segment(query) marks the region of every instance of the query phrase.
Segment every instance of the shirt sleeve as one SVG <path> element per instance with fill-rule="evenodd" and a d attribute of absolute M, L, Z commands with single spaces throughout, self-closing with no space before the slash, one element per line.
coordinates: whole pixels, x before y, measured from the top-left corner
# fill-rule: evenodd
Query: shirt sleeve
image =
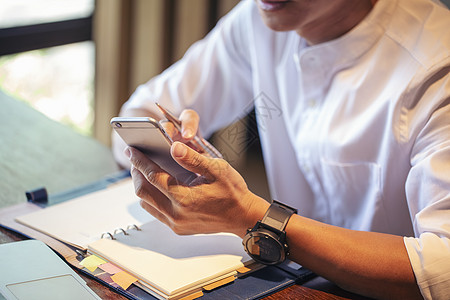
<path fill-rule="evenodd" d="M 249 40 L 247 36 L 251 30 L 251 15 L 254 9 L 252 1 L 242 1 L 227 15 L 221 19 L 214 29 L 203 39 L 197 42 L 190 47 L 183 58 L 162 73 L 139 87 L 125 104 L 125 108 L 146 108 L 152 110 L 155 100 L 175 114 L 179 114 L 183 109 L 190 108 L 196 110 L 201 117 L 200 122 L 200 128 L 203 135 L 207 136 L 219 129 L 246 115 L 253 104 L 252 93 L 252 74 L 250 64 L 248 45 Z"/>
<path fill-rule="evenodd" d="M 420 101 L 413 100 L 408 108 L 407 116 L 410 120 L 417 119 L 416 124 L 409 128 L 417 133 L 411 153 L 411 169 L 406 184 L 406 192 L 412 220 L 414 225 L 415 237 L 405 237 L 404 241 L 418 285 L 425 299 L 448 299 L 450 292 L 450 99 L 450 76 L 447 72 L 450 68 L 448 65 L 435 72 L 425 84 L 420 85 L 415 94 L 415 100 L 420 97 Z M 421 113 L 422 118 L 414 118 Z M 424 111 L 432 112 L 425 116 Z"/>
<path fill-rule="evenodd" d="M 450 239 L 428 232 L 421 234 L 419 238 L 405 237 L 404 240 L 414 273 L 422 294 L 425 299 L 448 299 L 450 292 Z"/>

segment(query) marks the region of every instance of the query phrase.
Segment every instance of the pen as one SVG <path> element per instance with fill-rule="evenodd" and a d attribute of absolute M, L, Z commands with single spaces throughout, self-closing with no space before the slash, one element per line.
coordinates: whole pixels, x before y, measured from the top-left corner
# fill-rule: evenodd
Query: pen
<path fill-rule="evenodd" d="M 197 149 L 201 149 L 202 150 L 211 157 L 216 158 L 223 158 L 222 154 L 213 146 L 207 141 L 199 136 L 198 133 L 197 133 L 191 142 Z M 181 133 L 181 121 L 166 109 L 161 106 L 160 104 L 155 102 L 156 105 L 167 119 L 169 121 L 174 125 L 177 130 Z"/>

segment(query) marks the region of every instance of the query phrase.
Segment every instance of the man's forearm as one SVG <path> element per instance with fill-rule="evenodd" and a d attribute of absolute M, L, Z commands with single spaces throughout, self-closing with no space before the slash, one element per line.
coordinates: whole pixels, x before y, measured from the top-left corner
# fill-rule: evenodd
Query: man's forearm
<path fill-rule="evenodd" d="M 288 243 L 290 247 L 291 259 L 310 269 L 318 274 L 330 280 L 345 289 L 356 293 L 375 298 L 416 299 L 422 299 L 419 289 L 417 285 L 403 241 L 403 237 L 379 233 L 350 230 L 325 224 L 296 215 L 291 218 L 286 228 Z"/>

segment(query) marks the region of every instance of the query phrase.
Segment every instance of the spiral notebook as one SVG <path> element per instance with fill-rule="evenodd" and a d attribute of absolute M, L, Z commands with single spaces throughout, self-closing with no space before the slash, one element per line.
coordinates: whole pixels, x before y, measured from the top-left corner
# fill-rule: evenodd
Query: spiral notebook
<path fill-rule="evenodd" d="M 234 235 L 225 233 L 217 234 L 178 236 L 165 225 L 154 218 L 140 207 L 139 200 L 135 195 L 131 180 L 126 180 L 107 189 L 96 192 L 16 218 L 18 222 L 80 249 L 88 251 L 110 262 L 139 279 L 135 284 L 159 299 L 178 299 L 186 297 L 194 298 L 202 295 L 202 291 L 232 281 L 238 274 L 238 270 L 253 262 L 243 249 L 240 238 Z"/>

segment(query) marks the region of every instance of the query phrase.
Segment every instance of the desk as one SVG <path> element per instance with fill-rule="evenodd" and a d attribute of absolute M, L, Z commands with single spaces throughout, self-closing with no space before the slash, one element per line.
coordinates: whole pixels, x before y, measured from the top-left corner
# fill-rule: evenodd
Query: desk
<path fill-rule="evenodd" d="M 323 278 L 318 277 L 302 285 L 294 285 L 267 297 L 265 299 L 269 300 L 282 299 L 294 299 L 323 300 L 354 299 L 359 299 L 363 300 L 367 298 L 347 292 L 337 287 L 337 286 Z M 87 283 L 89 287 L 99 295 L 102 299 L 121 300 L 125 300 L 128 299 L 114 292 L 91 278 L 86 276 L 80 272 L 77 272 Z M 20 235 L 0 227 L 0 244 L 23 240 L 25 239 Z"/>
<path fill-rule="evenodd" d="M 55 194 L 87 184 L 117 171 L 118 167 L 113 158 L 110 149 L 91 138 L 77 133 L 72 129 L 50 119 L 23 102 L 15 99 L 7 95 L 0 90 L 0 118 L 1 122 L 0 131 L 0 208 L 20 203 L 24 200 L 25 191 L 45 186 L 49 194 Z"/>
<path fill-rule="evenodd" d="M 0 208 L 26 201 L 24 192 L 44 185 L 51 195 L 66 190 L 94 181 L 117 171 L 117 167 L 108 148 L 101 145 L 93 139 L 77 134 L 72 130 L 60 124 L 50 120 L 25 104 L 10 97 L 0 91 L 0 117 L 4 126 L 0 126 L 0 188 L 2 192 L 0 196 Z M 268 299 L 365 299 L 344 291 L 325 279 L 319 277 L 301 286 L 295 285 L 266 298 Z M 126 299 L 85 275 L 80 274 L 92 289 L 103 299 Z M 0 243 L 5 243 L 22 240 L 24 237 L 0 227 Z"/>

